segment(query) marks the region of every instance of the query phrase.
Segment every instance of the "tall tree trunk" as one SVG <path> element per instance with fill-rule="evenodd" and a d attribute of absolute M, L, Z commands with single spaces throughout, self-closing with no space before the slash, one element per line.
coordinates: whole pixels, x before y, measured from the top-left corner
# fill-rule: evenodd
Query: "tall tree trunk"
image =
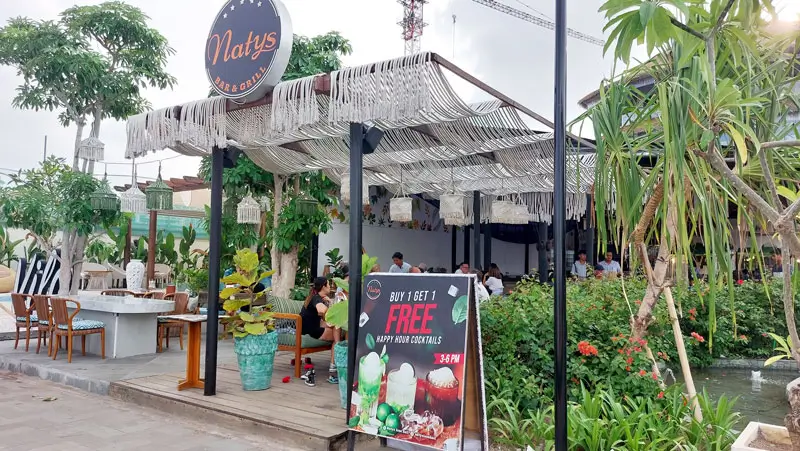
<path fill-rule="evenodd" d="M 83 134 L 83 130 L 85 126 L 85 118 L 76 118 L 76 136 L 74 145 L 73 158 L 73 171 L 79 171 L 79 162 L 78 151 Z"/>
<path fill-rule="evenodd" d="M 277 282 L 277 286 L 273 285 L 273 291 L 276 296 L 286 298 L 290 296 L 292 288 L 295 286 L 295 279 L 298 267 L 298 252 L 299 250 L 297 246 L 293 246 L 290 251 L 286 253 L 282 253 L 280 257 L 281 261 L 280 266 L 282 271 L 281 276 Z"/>
<path fill-rule="evenodd" d="M 62 237 L 59 278 L 59 295 L 65 296 L 70 294 L 71 289 L 70 285 L 72 281 L 72 266 L 73 262 L 72 257 L 73 252 L 74 240 L 76 233 L 75 231 L 70 231 L 64 230 Z"/>
<path fill-rule="evenodd" d="M 694 418 L 698 421 L 702 421 L 702 412 L 698 403 L 696 389 L 693 380 L 686 350 L 674 300 L 672 294 L 671 287 L 668 286 L 664 288 L 664 293 L 668 309 L 671 324 L 681 367 L 681 369 L 688 396 L 690 400 L 694 414 Z"/>
<path fill-rule="evenodd" d="M 794 265 L 792 259 L 794 258 L 788 245 L 782 244 L 782 254 L 783 288 L 782 297 L 788 332 L 791 340 L 791 350 L 792 356 L 800 369 L 800 351 L 797 350 L 800 346 L 800 337 L 798 335 L 794 310 L 794 304 L 791 274 Z M 786 241 L 782 239 L 782 243 Z"/>
<path fill-rule="evenodd" d="M 74 244 L 72 248 L 72 269 L 70 294 L 72 295 L 77 294 L 80 280 L 81 278 L 82 267 L 86 244 L 87 244 L 87 236 L 79 235 L 74 238 Z"/>
<path fill-rule="evenodd" d="M 274 205 L 275 203 L 273 214 L 273 237 L 271 249 L 271 258 L 272 268 L 275 272 L 273 276 L 274 285 L 279 281 L 281 269 L 280 264 L 280 255 L 275 237 L 280 223 L 280 215 L 283 204 L 283 177 L 277 174 L 273 174 L 274 180 Z"/>

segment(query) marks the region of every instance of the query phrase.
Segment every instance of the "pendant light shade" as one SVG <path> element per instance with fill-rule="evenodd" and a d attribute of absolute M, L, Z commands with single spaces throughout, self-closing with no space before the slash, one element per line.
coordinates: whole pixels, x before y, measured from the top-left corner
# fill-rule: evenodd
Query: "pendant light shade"
<path fill-rule="evenodd" d="M 81 141 L 78 148 L 78 156 L 83 159 L 90 161 L 100 161 L 104 159 L 104 144 L 97 137 L 90 137 Z"/>
<path fill-rule="evenodd" d="M 440 195 L 440 208 L 439 210 L 440 218 L 447 220 L 447 219 L 458 220 L 464 220 L 466 216 L 465 211 L 465 196 L 462 194 L 453 193 L 449 194 Z"/>
<path fill-rule="evenodd" d="M 173 210 L 173 190 L 162 180 L 160 162 L 159 164 L 159 172 L 156 181 L 148 186 L 145 191 L 147 202 L 147 208 L 150 210 Z"/>
<path fill-rule="evenodd" d="M 512 215 L 512 211 L 513 203 L 507 200 L 498 199 L 493 201 L 491 207 L 491 222 L 499 224 L 510 224 L 513 220 Z"/>
<path fill-rule="evenodd" d="M 341 198 L 342 202 L 346 205 L 350 205 L 351 196 L 350 195 L 350 176 L 349 172 L 341 175 Z M 362 205 L 370 205 L 369 196 L 369 187 L 367 183 L 362 179 Z"/>
<path fill-rule="evenodd" d="M 103 179 L 98 185 L 97 189 L 90 195 L 90 202 L 92 209 L 99 210 L 116 211 L 119 207 L 119 199 L 117 196 L 112 190 L 107 181 L 107 173 L 105 173 Z"/>
<path fill-rule="evenodd" d="M 261 224 L 261 205 L 249 194 L 240 201 L 237 207 L 237 223 L 242 224 Z"/>
<path fill-rule="evenodd" d="M 307 195 L 304 195 L 296 200 L 296 208 L 298 213 L 304 215 L 313 215 L 318 211 L 320 203 L 315 199 Z"/>
<path fill-rule="evenodd" d="M 397 222 L 408 222 L 412 221 L 413 208 L 412 203 L 412 199 L 408 197 L 397 197 L 390 200 L 390 220 Z"/>
<path fill-rule="evenodd" d="M 260 205 L 263 212 L 270 212 L 271 210 L 271 205 L 270 200 L 268 196 L 262 196 L 260 199 Z"/>
<path fill-rule="evenodd" d="M 130 188 L 124 192 L 120 194 L 120 208 L 123 213 L 131 213 L 136 214 L 145 213 L 147 209 L 147 204 L 146 195 L 139 189 L 136 177 L 136 166 L 135 161 L 132 164 L 132 182 Z"/>

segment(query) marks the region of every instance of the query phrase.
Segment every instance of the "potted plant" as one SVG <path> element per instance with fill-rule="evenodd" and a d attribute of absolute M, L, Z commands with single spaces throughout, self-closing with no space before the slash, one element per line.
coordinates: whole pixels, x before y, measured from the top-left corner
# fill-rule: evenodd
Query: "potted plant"
<path fill-rule="evenodd" d="M 335 284 L 345 292 L 346 297 L 341 301 L 332 305 L 328 310 L 325 317 L 325 321 L 346 332 L 348 331 L 349 323 L 349 281 L 337 278 L 333 278 Z M 347 340 L 342 340 L 334 346 L 334 357 L 339 375 L 339 384 L 341 407 L 347 409 L 347 392 L 352 388 L 347 385 L 348 351 L 348 344 Z M 370 257 L 366 254 L 362 254 L 361 274 L 363 283 L 363 277 L 370 272 L 377 262 L 377 257 Z"/>
<path fill-rule="evenodd" d="M 270 304 L 259 307 L 253 305 L 254 301 L 267 293 L 267 289 L 258 293 L 253 293 L 253 288 L 259 280 L 272 275 L 275 271 L 270 271 L 259 274 L 259 261 L 256 253 L 248 249 L 238 250 L 234 258 L 235 272 L 224 278 L 223 282 L 228 286 L 220 293 L 220 298 L 225 300 L 223 308 L 228 316 L 221 321 L 225 329 L 225 335 L 232 334 L 234 341 L 234 352 L 236 353 L 243 389 L 249 391 L 269 389 L 272 378 L 274 359 L 278 344 L 278 335 L 274 328 L 274 320 Z"/>

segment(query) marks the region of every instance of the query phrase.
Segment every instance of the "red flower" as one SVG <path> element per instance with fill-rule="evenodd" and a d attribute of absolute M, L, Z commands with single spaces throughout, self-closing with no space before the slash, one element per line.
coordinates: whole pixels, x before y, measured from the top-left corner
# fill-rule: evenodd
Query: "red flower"
<path fill-rule="evenodd" d="M 656 373 L 654 371 L 651 376 L 653 380 L 658 380 L 658 377 Z"/>
<path fill-rule="evenodd" d="M 621 354 L 623 354 L 623 349 L 618 349 L 618 353 Z"/>
<path fill-rule="evenodd" d="M 702 343 L 706 340 L 701 335 L 696 332 L 691 332 L 691 337 L 695 339 L 697 341 L 701 343 Z"/>
<path fill-rule="evenodd" d="M 657 396 L 658 399 L 663 399 L 665 394 L 662 390 Z"/>
<path fill-rule="evenodd" d="M 744 281 L 740 279 L 740 280 L 737 281 L 738 286 L 739 285 L 743 285 Z"/>
<path fill-rule="evenodd" d="M 626 361 L 626 362 L 628 365 L 632 364 L 633 360 L 632 356 L 631 358 L 630 356 Z"/>
<path fill-rule="evenodd" d="M 289 376 L 287 376 L 282 379 L 283 384 L 284 383 L 289 383 L 291 381 L 291 377 Z"/>
<path fill-rule="evenodd" d="M 626 371 L 630 372 L 631 371 L 631 367 L 630 366 L 626 366 Z"/>
<path fill-rule="evenodd" d="M 640 369 L 639 375 L 641 376 L 645 376 L 647 373 L 643 368 L 641 371 Z"/>
<path fill-rule="evenodd" d="M 582 341 L 578 343 L 578 350 L 582 355 L 587 356 L 597 356 L 598 352 L 596 348 L 587 341 Z"/>

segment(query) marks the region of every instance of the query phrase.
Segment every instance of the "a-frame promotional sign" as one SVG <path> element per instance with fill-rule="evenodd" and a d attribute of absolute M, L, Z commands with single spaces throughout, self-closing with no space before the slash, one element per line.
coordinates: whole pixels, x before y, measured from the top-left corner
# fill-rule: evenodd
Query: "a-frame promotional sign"
<path fill-rule="evenodd" d="M 469 275 L 429 274 L 371 274 L 364 277 L 364 290 L 357 339 L 357 353 L 352 398 L 348 417 L 350 430 L 386 438 L 389 447 L 398 449 L 475 450 L 489 451 L 479 314 L 474 293 L 475 276 Z"/>

